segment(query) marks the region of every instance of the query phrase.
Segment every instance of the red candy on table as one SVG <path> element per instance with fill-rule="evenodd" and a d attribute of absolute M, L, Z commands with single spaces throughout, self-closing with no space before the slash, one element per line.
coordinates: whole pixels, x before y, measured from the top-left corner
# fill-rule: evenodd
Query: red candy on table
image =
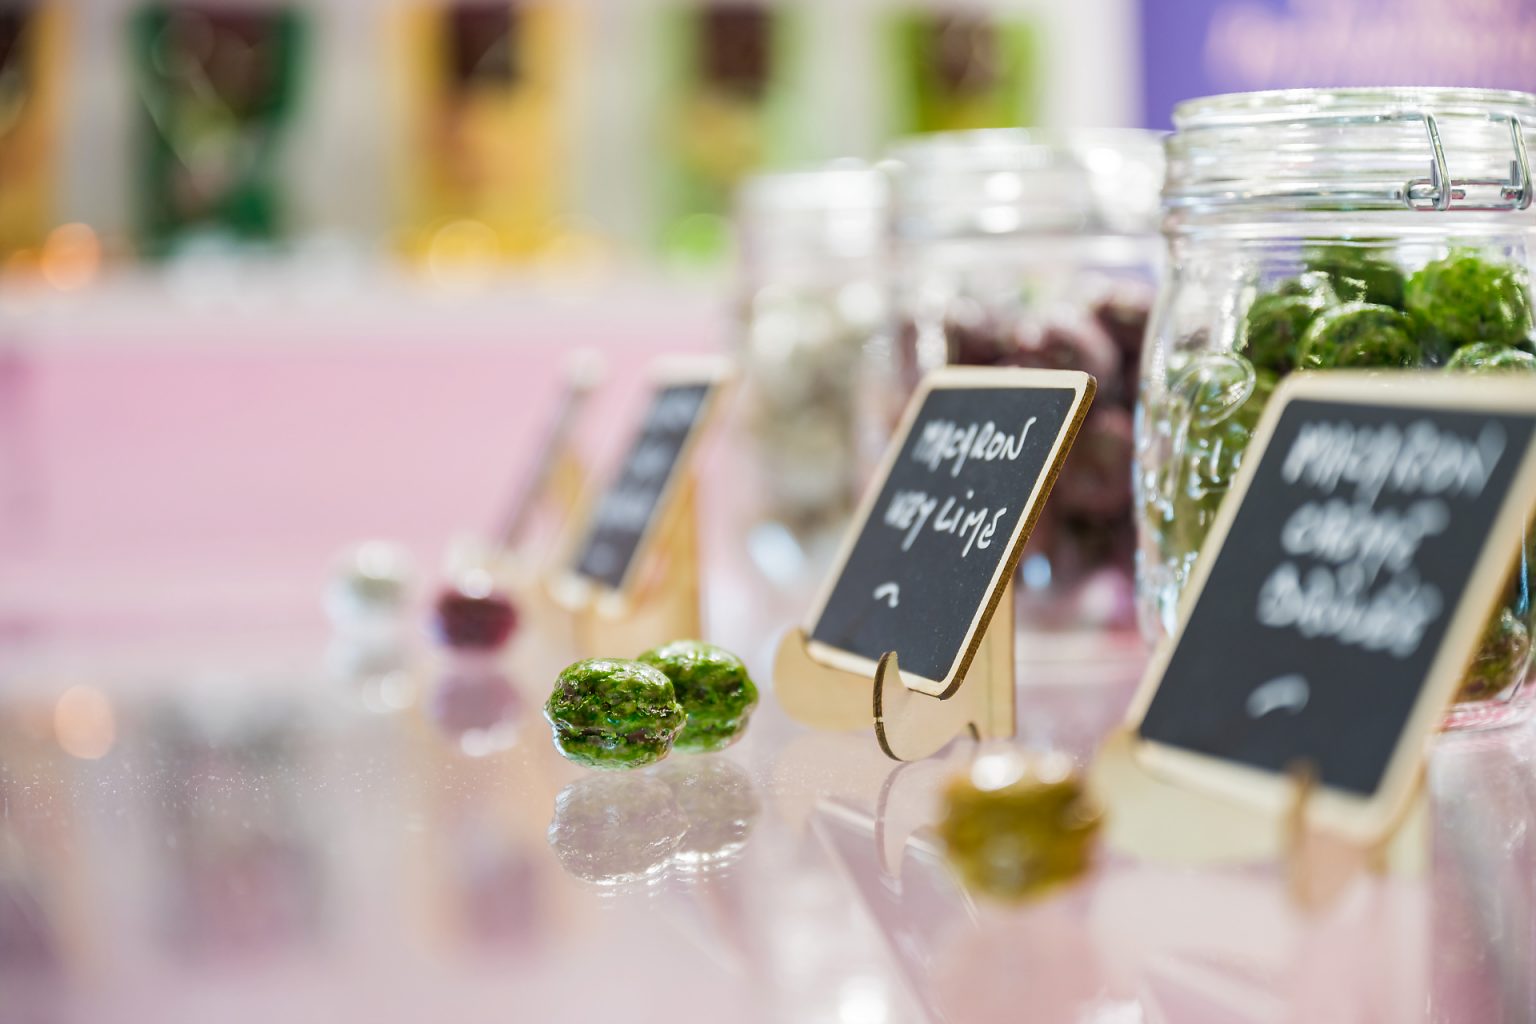
<path fill-rule="evenodd" d="M 488 578 L 476 573 L 440 594 L 435 607 L 435 624 L 438 637 L 448 648 L 494 650 L 504 645 L 516 627 L 518 619 L 515 607 L 506 595 L 492 587 Z"/>

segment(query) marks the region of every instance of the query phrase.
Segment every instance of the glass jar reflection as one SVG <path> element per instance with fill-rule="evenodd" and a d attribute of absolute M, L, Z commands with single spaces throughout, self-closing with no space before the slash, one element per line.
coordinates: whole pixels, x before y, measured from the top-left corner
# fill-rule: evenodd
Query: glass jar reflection
<path fill-rule="evenodd" d="M 517 730 L 524 718 L 526 702 L 494 660 L 462 656 L 449 662 L 430 697 L 428 711 L 437 728 L 467 755 L 477 757 L 503 750 L 515 743 Z"/>

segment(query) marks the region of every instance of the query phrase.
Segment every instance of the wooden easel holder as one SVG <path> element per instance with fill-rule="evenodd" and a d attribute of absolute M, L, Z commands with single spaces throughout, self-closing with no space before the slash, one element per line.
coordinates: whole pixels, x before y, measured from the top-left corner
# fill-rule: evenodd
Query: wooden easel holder
<path fill-rule="evenodd" d="M 875 801 L 873 819 L 876 844 L 881 864 L 888 876 L 899 879 L 904 850 L 920 830 L 932 827 L 931 812 L 934 794 L 940 791 L 971 756 L 967 753 L 963 759 L 952 756 L 917 763 L 902 763 L 893 768 L 882 785 Z"/>
<path fill-rule="evenodd" d="M 492 573 L 515 599 L 529 631 L 543 634 L 554 617 L 562 616 L 565 612 L 552 597 L 551 588 L 545 584 L 556 565 L 549 551 L 559 551 L 559 545 L 551 545 L 543 551 L 530 550 L 515 537 L 508 536 L 493 554 Z M 558 523 L 584 522 L 590 502 L 587 465 L 569 445 L 562 445 L 561 451 L 550 455 L 551 462 L 543 487 L 529 499 L 532 506 L 546 509 Z"/>
<path fill-rule="evenodd" d="M 1106 738 L 1092 767 L 1089 782 L 1094 796 L 1106 813 L 1105 841 L 1113 850 L 1143 859 L 1192 867 L 1278 862 L 1284 867 L 1292 900 L 1305 909 L 1328 908 L 1362 872 L 1417 878 L 1428 864 L 1428 799 L 1422 776 L 1408 808 L 1384 833 L 1367 842 L 1354 841 L 1317 828 L 1311 821 L 1307 809 L 1317 784 L 1310 766 L 1300 764 L 1292 770 L 1293 794 L 1286 807 L 1274 814 L 1185 787 L 1159 776 L 1136 758 L 1133 732 L 1124 727 Z"/>
<path fill-rule="evenodd" d="M 545 610 L 549 607 L 548 593 L 543 581 L 554 568 L 553 558 L 564 549 L 560 543 L 568 524 L 584 521 L 592 498 L 589 492 L 589 468 L 572 438 L 583 406 L 598 385 L 602 372 L 591 353 L 579 353 L 568 368 L 565 389 L 528 486 L 509 510 L 489 551 L 491 567 L 500 582 L 523 604 Z M 530 551 L 531 543 L 542 539 L 536 534 L 530 537 L 530 526 L 543 516 L 559 524 L 538 548 Z"/>
<path fill-rule="evenodd" d="M 656 539 L 645 547 L 642 563 L 635 569 L 636 584 L 622 592 L 595 587 L 585 580 L 562 580 L 549 586 L 554 601 L 570 615 L 574 645 L 580 657 L 632 657 L 647 649 L 678 639 L 698 639 L 702 634 L 701 596 L 696 479 L 690 472 L 656 525 Z"/>
<path fill-rule="evenodd" d="M 881 749 L 896 761 L 916 761 L 935 755 L 958 736 L 968 735 L 977 740 L 1011 738 L 1015 732 L 1013 583 L 1008 584 L 964 678 L 948 698 L 920 691 L 902 678 L 896 652 L 887 652 L 878 662 L 873 678 L 825 665 L 811 656 L 804 628 L 791 630 L 780 643 L 774 665 L 775 694 L 791 718 L 812 727 L 833 730 L 851 730 L 866 727 L 872 720 Z"/>

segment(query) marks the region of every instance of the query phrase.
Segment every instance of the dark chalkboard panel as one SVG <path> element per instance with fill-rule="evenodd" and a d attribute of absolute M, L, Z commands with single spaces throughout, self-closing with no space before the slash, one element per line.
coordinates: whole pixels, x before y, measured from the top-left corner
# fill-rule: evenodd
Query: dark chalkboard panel
<path fill-rule="evenodd" d="M 1011 369 L 945 369 L 930 375 L 913 399 L 876 482 L 864 502 L 842 560 L 809 628 L 812 655 L 836 667 L 870 671 L 884 653 L 895 650 L 905 681 L 926 683 L 925 692 L 948 693 L 962 678 L 990 616 L 1017 563 L 1029 531 L 1092 398 L 1093 378 L 1078 372 Z"/>
<path fill-rule="evenodd" d="M 1536 428 L 1536 393 L 1529 381 L 1449 376 L 1328 374 L 1290 379 L 1275 397 L 1200 560 L 1180 633 L 1149 673 L 1138 734 L 1155 745 L 1275 776 L 1309 761 L 1321 786 L 1370 801 L 1418 764 L 1418 749 L 1451 698 L 1520 548 L 1520 528 L 1532 509 L 1532 441 Z"/>
<path fill-rule="evenodd" d="M 574 561 L 576 574 L 618 591 L 627 588 L 673 488 L 684 469 L 688 451 L 704 419 L 717 383 L 711 379 L 670 382 L 657 387 L 645 416 L 619 470 L 597 504 Z"/>

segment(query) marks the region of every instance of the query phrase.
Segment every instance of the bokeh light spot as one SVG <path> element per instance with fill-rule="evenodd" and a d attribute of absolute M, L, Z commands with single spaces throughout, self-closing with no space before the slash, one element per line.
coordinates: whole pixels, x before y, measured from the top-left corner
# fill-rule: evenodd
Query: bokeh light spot
<path fill-rule="evenodd" d="M 55 288 L 62 290 L 74 290 L 84 287 L 96 277 L 101 265 L 102 249 L 100 239 L 90 227 L 84 224 L 74 223 L 63 225 L 53 230 L 45 240 L 40 259 L 40 269 L 46 281 Z"/>
<path fill-rule="evenodd" d="M 115 716 L 111 703 L 100 690 L 87 686 L 73 686 L 61 696 L 54 708 L 54 732 L 60 747 L 71 756 L 88 760 L 95 760 L 105 756 L 113 747 L 116 733 Z"/>

